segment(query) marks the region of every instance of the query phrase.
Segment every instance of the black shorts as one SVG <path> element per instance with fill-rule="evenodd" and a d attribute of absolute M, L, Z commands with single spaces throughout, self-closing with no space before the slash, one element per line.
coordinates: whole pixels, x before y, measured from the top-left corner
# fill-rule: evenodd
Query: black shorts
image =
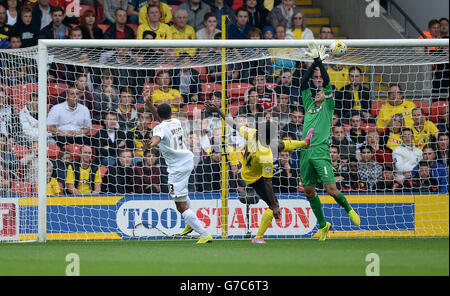
<path fill-rule="evenodd" d="M 271 201 L 268 195 L 265 187 L 264 178 L 262 177 L 255 182 L 249 185 L 249 186 L 253 188 L 261 199 L 270 207 L 270 206 L 274 206 Z"/>

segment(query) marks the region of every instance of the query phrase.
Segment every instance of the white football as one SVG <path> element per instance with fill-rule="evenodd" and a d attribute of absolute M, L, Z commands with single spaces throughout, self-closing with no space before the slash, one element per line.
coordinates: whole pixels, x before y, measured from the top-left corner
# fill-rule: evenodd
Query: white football
<path fill-rule="evenodd" d="M 339 40 L 335 40 L 330 44 L 329 49 L 331 54 L 336 57 L 340 57 L 344 55 L 347 51 L 347 46 L 343 41 Z"/>

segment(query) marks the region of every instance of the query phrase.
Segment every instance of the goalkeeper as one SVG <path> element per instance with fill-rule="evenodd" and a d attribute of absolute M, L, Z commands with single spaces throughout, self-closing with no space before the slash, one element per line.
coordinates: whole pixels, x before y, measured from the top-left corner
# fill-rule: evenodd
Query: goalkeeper
<path fill-rule="evenodd" d="M 258 195 L 269 207 L 263 214 L 260 226 L 256 235 L 252 240 L 252 243 L 265 243 L 263 236 L 265 232 L 271 223 L 273 218 L 278 219 L 280 215 L 279 205 L 273 191 L 272 181 L 273 173 L 273 156 L 271 146 L 276 137 L 276 127 L 269 121 L 258 123 L 256 129 L 249 128 L 248 126 L 238 123 L 231 118 L 226 116 L 217 106 L 210 103 L 205 103 L 206 110 L 211 113 L 216 112 L 234 129 L 239 131 L 240 135 L 247 140 L 243 156 L 241 172 L 242 179 L 255 190 Z M 290 151 L 302 148 L 309 148 L 311 140 L 314 135 L 314 129 L 310 129 L 307 136 L 301 141 L 293 140 L 281 141 L 277 143 L 279 151 Z"/>
<path fill-rule="evenodd" d="M 312 149 L 303 150 L 300 156 L 300 174 L 305 194 L 318 221 L 319 225 L 319 240 L 325 240 L 331 227 L 331 223 L 327 222 L 325 219 L 320 200 L 315 189 L 318 182 L 322 183 L 328 194 L 332 196 L 338 204 L 344 208 L 354 225 L 360 225 L 360 219 L 358 215 L 349 204 L 345 196 L 337 189 L 330 156 L 329 143 L 331 124 L 335 106 L 335 102 L 333 98 L 332 87 L 328 74 L 321 61 L 329 56 L 325 52 L 325 46 L 318 46 L 314 43 L 309 43 L 308 46 L 311 51 L 304 53 L 314 60 L 301 80 L 301 94 L 305 109 L 304 125 L 303 130 L 306 131 L 311 128 L 315 128 L 315 135 L 310 144 Z M 319 68 L 323 81 L 323 89 L 318 89 L 314 98 L 309 85 L 309 81 L 317 67 Z"/>

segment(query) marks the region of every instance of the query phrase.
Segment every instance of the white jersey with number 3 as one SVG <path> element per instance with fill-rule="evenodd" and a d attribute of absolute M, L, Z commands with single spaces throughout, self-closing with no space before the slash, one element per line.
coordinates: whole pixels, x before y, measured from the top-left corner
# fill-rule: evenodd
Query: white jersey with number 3
<path fill-rule="evenodd" d="M 183 137 L 184 133 L 181 123 L 177 118 L 168 119 L 163 121 L 153 129 L 153 136 L 159 136 L 161 139 L 159 146 L 161 153 L 165 160 L 168 166 L 168 173 L 187 170 L 193 163 L 194 154 L 186 148 Z"/>

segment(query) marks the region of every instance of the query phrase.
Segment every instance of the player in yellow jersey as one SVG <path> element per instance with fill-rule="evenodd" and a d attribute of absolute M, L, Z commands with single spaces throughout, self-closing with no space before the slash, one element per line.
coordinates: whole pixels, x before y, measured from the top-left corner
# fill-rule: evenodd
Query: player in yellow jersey
<path fill-rule="evenodd" d="M 241 171 L 241 175 L 246 184 L 254 188 L 257 194 L 269 207 L 264 213 L 262 217 L 260 226 L 256 235 L 252 240 L 252 243 L 265 243 L 263 236 L 270 224 L 273 218 L 278 219 L 280 215 L 279 203 L 273 191 L 272 181 L 273 173 L 273 155 L 271 145 L 275 142 L 277 134 L 273 132 L 276 131 L 275 123 L 268 121 L 258 122 L 255 129 L 239 123 L 227 116 L 215 105 L 209 103 L 205 104 L 207 112 L 217 112 L 225 121 L 229 125 L 234 129 L 239 131 L 240 135 L 248 141 L 244 151 Z M 302 148 L 309 148 L 311 140 L 314 134 L 314 129 L 311 128 L 303 141 L 292 140 L 278 141 L 278 151 L 290 151 Z"/>

